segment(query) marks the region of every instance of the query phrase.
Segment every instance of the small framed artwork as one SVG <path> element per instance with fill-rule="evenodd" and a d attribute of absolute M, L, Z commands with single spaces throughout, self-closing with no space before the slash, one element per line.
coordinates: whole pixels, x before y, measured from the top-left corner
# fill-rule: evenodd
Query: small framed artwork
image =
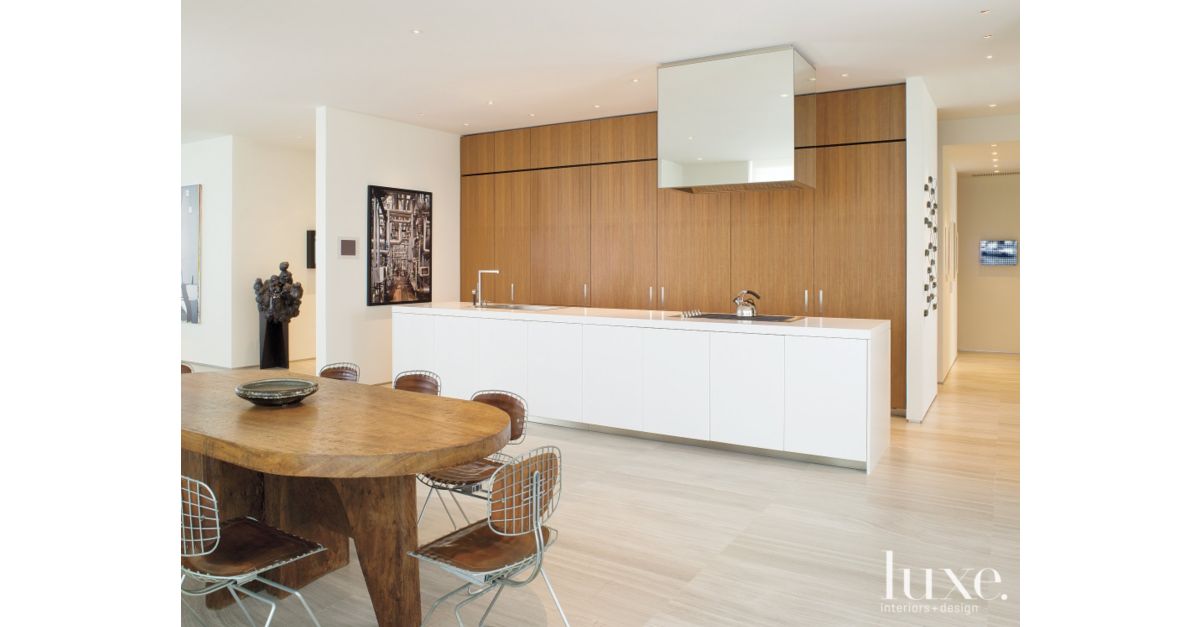
<path fill-rule="evenodd" d="M 375 186 L 368 186 L 367 305 L 381 305 L 431 302 L 432 286 L 432 196 L 430 192 Z"/>
<path fill-rule="evenodd" d="M 980 264 L 986 266 L 1014 266 L 1018 264 L 1018 240 L 980 240 Z"/>
<path fill-rule="evenodd" d="M 339 257 L 357 257 L 358 241 L 356 238 L 344 237 L 338 237 L 339 253 Z"/>

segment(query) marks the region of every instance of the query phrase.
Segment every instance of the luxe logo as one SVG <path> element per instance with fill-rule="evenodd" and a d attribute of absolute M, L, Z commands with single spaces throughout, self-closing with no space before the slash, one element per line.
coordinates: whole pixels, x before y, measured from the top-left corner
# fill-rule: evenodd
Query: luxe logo
<path fill-rule="evenodd" d="M 995 568 L 979 568 L 972 577 L 973 568 L 964 568 L 957 571 L 950 568 L 935 569 L 931 568 L 917 569 L 919 577 L 923 579 L 922 590 L 913 591 L 914 569 L 904 568 L 901 571 L 903 594 L 908 600 L 919 601 L 948 600 L 956 593 L 961 600 L 1007 600 L 1008 595 L 1004 593 L 988 595 L 985 591 L 985 585 L 1002 583 L 1000 574 Z M 885 600 L 896 600 L 895 591 L 895 581 L 896 577 L 893 552 L 885 549 Z M 935 577 L 939 579 L 943 577 L 951 584 L 950 589 L 942 596 L 935 599 L 934 594 Z"/>

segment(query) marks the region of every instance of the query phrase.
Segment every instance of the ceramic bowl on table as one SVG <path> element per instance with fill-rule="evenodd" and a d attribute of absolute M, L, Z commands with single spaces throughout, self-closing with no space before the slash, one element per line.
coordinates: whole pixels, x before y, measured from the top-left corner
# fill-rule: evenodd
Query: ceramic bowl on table
<path fill-rule="evenodd" d="M 285 406 L 299 403 L 305 398 L 318 390 L 318 384 L 308 380 L 289 378 L 270 378 L 249 382 L 238 386 L 234 389 L 236 395 L 257 405 L 266 406 Z"/>

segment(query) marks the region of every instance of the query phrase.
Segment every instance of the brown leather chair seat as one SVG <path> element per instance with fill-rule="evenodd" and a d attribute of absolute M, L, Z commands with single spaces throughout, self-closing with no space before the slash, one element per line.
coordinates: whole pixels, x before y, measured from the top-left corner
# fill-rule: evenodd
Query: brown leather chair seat
<path fill-rule="evenodd" d="M 535 538 L 531 532 L 517 536 L 506 536 L 495 533 L 484 519 L 450 533 L 421 547 L 415 554 L 420 557 L 447 564 L 455 568 L 472 573 L 487 573 L 500 570 L 534 557 L 537 551 Z M 542 527 L 544 545 L 549 546 L 556 535 L 550 527 Z"/>
<path fill-rule="evenodd" d="M 426 477 L 434 481 L 445 484 L 458 486 L 482 483 L 490 479 L 494 472 L 504 464 L 504 462 L 485 458 L 446 468 L 436 470 L 425 473 Z"/>
<path fill-rule="evenodd" d="M 183 568 L 202 574 L 217 577 L 237 577 L 265 570 L 276 564 L 299 558 L 324 549 L 321 545 L 292 535 L 250 518 L 237 518 L 221 523 L 220 542 L 215 551 L 206 555 L 181 558 Z"/>
<path fill-rule="evenodd" d="M 396 379 L 393 383 L 393 388 L 398 390 L 433 395 L 439 395 L 440 391 L 437 381 L 422 375 L 407 375 Z"/>

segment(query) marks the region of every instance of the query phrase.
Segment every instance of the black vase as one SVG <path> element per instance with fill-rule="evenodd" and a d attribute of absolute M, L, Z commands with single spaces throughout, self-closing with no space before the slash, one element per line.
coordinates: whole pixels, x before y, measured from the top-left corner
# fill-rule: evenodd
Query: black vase
<path fill-rule="evenodd" d="M 290 322 L 281 322 L 268 320 L 265 313 L 260 312 L 260 369 L 279 368 L 289 368 L 288 335 L 288 327 Z"/>

